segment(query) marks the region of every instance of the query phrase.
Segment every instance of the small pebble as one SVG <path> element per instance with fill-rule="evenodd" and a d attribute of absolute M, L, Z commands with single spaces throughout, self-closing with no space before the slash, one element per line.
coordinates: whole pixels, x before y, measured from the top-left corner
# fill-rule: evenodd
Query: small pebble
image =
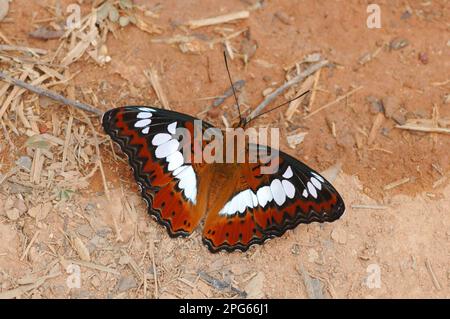
<path fill-rule="evenodd" d="M 300 246 L 297 244 L 293 244 L 291 248 L 291 253 L 295 255 L 299 255 L 300 253 Z"/>
<path fill-rule="evenodd" d="M 266 75 L 264 75 L 263 78 L 264 81 L 267 82 L 267 83 L 272 81 L 272 78 L 270 76 Z"/>
<path fill-rule="evenodd" d="M 31 170 L 32 162 L 31 158 L 27 156 L 21 156 L 16 162 L 16 164 L 22 168 L 26 169 L 27 170 Z"/>
<path fill-rule="evenodd" d="M 429 63 L 429 59 L 428 54 L 424 52 L 420 52 L 418 55 L 418 58 L 421 63 L 425 65 Z"/>
<path fill-rule="evenodd" d="M 138 287 L 135 279 L 131 276 L 126 276 L 120 278 L 117 286 L 118 292 L 124 292 L 130 289 Z"/>
<path fill-rule="evenodd" d="M 400 18 L 403 20 L 409 19 L 412 15 L 410 11 L 408 10 L 407 10 L 403 12 Z"/>
<path fill-rule="evenodd" d="M 407 120 L 406 115 L 406 110 L 402 108 L 400 109 L 399 109 L 393 114 L 391 118 L 398 124 L 400 125 L 404 125 L 405 124 Z"/>
<path fill-rule="evenodd" d="M 282 11 L 279 11 L 275 13 L 275 17 L 276 17 L 283 23 L 287 25 L 291 25 L 291 20 L 289 16 L 286 13 Z"/>
<path fill-rule="evenodd" d="M 390 48 L 393 50 L 398 50 L 403 48 L 409 45 L 409 41 L 407 39 L 401 38 L 394 38 L 390 43 Z"/>
<path fill-rule="evenodd" d="M 372 114 L 375 114 L 380 113 L 384 111 L 383 104 L 380 99 L 377 98 L 373 96 L 368 96 L 366 99 L 370 104 L 371 105 L 370 110 Z"/>
<path fill-rule="evenodd" d="M 384 109 L 385 116 L 390 119 L 399 106 L 399 104 L 397 98 L 392 96 L 387 96 L 382 99 L 382 102 Z"/>

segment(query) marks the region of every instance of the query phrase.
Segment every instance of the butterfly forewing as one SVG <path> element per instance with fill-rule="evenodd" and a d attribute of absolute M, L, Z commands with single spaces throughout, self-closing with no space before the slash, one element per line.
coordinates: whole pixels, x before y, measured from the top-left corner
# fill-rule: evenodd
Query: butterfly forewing
<path fill-rule="evenodd" d="M 104 129 L 128 156 L 129 162 L 133 169 L 135 178 L 141 189 L 142 195 L 148 204 L 150 213 L 155 216 L 160 223 L 166 226 L 170 235 L 186 235 L 191 233 L 198 224 L 203 214 L 198 203 L 202 198 L 202 194 L 198 194 L 198 175 L 204 167 L 185 163 L 181 148 L 175 134 L 178 127 L 193 127 L 194 118 L 183 114 L 151 107 L 129 106 L 114 109 L 106 112 L 103 117 L 102 122 Z M 204 123 L 205 128 L 210 124 Z"/>

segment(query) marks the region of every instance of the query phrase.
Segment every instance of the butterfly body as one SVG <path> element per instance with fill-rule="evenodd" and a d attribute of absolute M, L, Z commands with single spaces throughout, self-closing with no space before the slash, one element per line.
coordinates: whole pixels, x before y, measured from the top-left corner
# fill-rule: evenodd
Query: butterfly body
<path fill-rule="evenodd" d="M 282 235 L 286 230 L 291 229 L 302 223 L 335 221 L 343 214 L 345 207 L 342 199 L 335 189 L 322 176 L 294 158 L 282 152 L 276 152 L 267 147 L 246 142 L 243 147 L 233 143 L 233 155 L 227 160 L 225 153 L 215 157 L 222 160 L 212 162 L 207 160 L 195 161 L 196 153 L 208 150 L 208 141 L 200 138 L 195 133 L 196 128 L 204 133 L 214 127 L 203 121 L 199 129 L 195 125 L 196 119 L 185 114 L 159 109 L 154 107 L 131 106 L 114 109 L 106 112 L 102 120 L 103 128 L 128 156 L 136 180 L 149 207 L 149 211 L 159 222 L 165 226 L 171 236 L 185 236 L 190 234 L 201 225 L 203 241 L 212 252 L 223 250 L 232 251 L 237 249 L 243 251 L 247 250 L 252 244 L 260 244 L 269 238 Z M 263 168 L 268 164 L 260 160 L 250 162 L 251 155 L 269 149 L 275 154 L 270 158 L 278 161 L 277 170 L 270 174 L 264 173 Z M 179 129 L 184 129 L 190 133 L 187 141 L 188 148 L 183 148 L 177 133 Z M 219 142 L 226 150 L 231 139 L 225 137 Z M 244 154 L 244 162 L 238 161 L 238 154 Z"/>

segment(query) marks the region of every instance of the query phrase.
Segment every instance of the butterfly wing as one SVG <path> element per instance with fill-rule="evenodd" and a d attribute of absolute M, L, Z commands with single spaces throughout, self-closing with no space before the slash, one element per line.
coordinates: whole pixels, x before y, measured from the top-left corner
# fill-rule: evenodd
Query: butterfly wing
<path fill-rule="evenodd" d="M 152 107 L 134 106 L 127 106 L 106 111 L 102 119 L 103 128 L 111 138 L 120 145 L 122 151 L 128 155 L 129 163 L 133 169 L 135 178 L 148 205 L 150 214 L 166 227 L 171 236 L 187 235 L 191 233 L 198 224 L 203 214 L 202 205 L 202 194 L 198 194 L 198 178 L 206 167 L 187 160 L 184 155 L 177 132 L 181 129 L 187 129 L 190 133 L 191 140 L 186 142 L 194 146 L 194 118 L 184 114 Z M 213 126 L 202 121 L 202 130 Z"/>
<path fill-rule="evenodd" d="M 331 222 L 337 219 L 344 213 L 345 207 L 343 200 L 336 190 L 326 179 L 303 163 L 283 152 L 278 153 L 279 168 L 274 174 L 262 174 L 263 163 L 245 163 L 241 165 L 241 181 L 236 191 L 223 208 L 218 211 L 208 213 L 203 232 L 203 241 L 213 253 L 220 250 L 232 251 L 238 249 L 245 252 L 252 244 L 262 244 L 266 239 L 281 235 L 301 223 L 322 222 Z M 265 146 L 249 145 L 249 152 L 254 152 Z"/>

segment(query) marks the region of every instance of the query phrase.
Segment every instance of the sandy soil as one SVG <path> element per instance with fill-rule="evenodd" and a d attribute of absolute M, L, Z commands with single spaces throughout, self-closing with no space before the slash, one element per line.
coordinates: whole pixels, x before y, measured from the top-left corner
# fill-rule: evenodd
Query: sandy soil
<path fill-rule="evenodd" d="M 264 89 L 277 87 L 285 81 L 285 68 L 316 52 L 334 64 L 321 70 L 311 112 L 357 87 L 361 89 L 342 101 L 307 119 L 309 96 L 290 122 L 282 111 L 262 118 L 255 125 L 282 128 L 281 149 L 321 171 L 340 162 L 342 170 L 333 183 L 342 195 L 347 207 L 345 215 L 336 223 L 302 225 L 284 235 L 245 252 L 211 254 L 201 243 L 200 230 L 188 238 L 171 239 L 163 228 L 148 216 L 123 155 L 110 145 L 95 118 L 91 118 L 97 132 L 110 200 L 106 195 L 100 171 L 95 165 L 94 136 L 82 114 L 26 93 L 25 108 L 33 108 L 41 133 L 48 131 L 64 142 L 51 147 L 43 165 L 46 172 L 62 160 L 69 121 L 73 120 L 66 158 L 67 166 L 60 179 L 75 180 L 88 175 L 82 184 L 51 183 L 48 173 L 37 182 L 30 181 L 30 171 L 15 167 L 20 156 L 36 157 L 36 150 L 30 150 L 29 138 L 12 109 L 3 117 L 18 125 L 17 134 L 6 124 L 0 144 L 0 296 L 30 298 L 123 298 L 134 297 L 159 298 L 220 297 L 311 298 L 450 297 L 450 142 L 449 135 L 401 130 L 394 126 L 409 119 L 433 119 L 443 125 L 450 119 L 450 57 L 450 8 L 447 1 L 380 1 L 382 29 L 367 29 L 367 5 L 359 1 L 264 1 L 262 6 L 251 11 L 249 18 L 230 24 L 206 27 L 193 30 L 182 26 L 188 21 L 248 9 L 255 1 L 168 1 L 157 7 L 155 1 L 136 1 L 159 15 L 148 19 L 161 28 L 161 35 L 149 34 L 134 26 L 119 28 L 105 42 L 112 61 L 100 67 L 86 54 L 68 68 L 74 79 L 51 88 L 103 110 L 129 104 L 161 105 L 143 70 L 155 67 L 171 108 L 195 116 L 211 104 L 211 97 L 219 96 L 229 87 L 220 44 L 209 47 L 205 43 L 218 37 L 218 31 L 231 33 L 248 28 L 249 32 L 230 41 L 238 52 L 252 52 L 249 46 L 258 45 L 247 66 L 237 56 L 231 63 L 233 78 L 247 81 L 239 96 L 245 109 L 250 110 L 262 101 Z M 60 2 L 13 0 L 6 20 L 0 23 L 0 32 L 11 44 L 56 51 L 61 43 L 59 39 L 42 41 L 28 35 L 39 26 L 47 26 L 54 10 L 45 6 Z M 232 99 L 227 99 L 217 112 L 209 112 L 205 119 L 223 128 L 222 114 L 230 121 L 236 115 Z M 195 36 L 191 52 L 183 53 L 176 44 L 154 43 L 152 39 L 169 38 L 175 35 Z M 286 137 L 299 131 L 308 133 L 303 142 L 293 149 L 288 146 Z M 72 277 L 70 265 L 80 265 L 80 288 L 71 288 L 67 283 Z M 83 3 L 82 14 L 90 13 L 91 3 Z M 403 48 L 393 48 L 399 40 L 407 40 Z M 282 95 L 273 104 L 282 103 L 286 97 Z M 220 280 L 224 287 L 212 282 L 212 278 Z M 63 9 L 72 2 L 60 1 Z M 380 125 L 371 132 L 376 118 Z M 0 60 L 0 69 L 10 66 Z M 383 101 L 384 111 L 376 110 Z M 394 188 L 392 183 L 404 180 Z"/>

